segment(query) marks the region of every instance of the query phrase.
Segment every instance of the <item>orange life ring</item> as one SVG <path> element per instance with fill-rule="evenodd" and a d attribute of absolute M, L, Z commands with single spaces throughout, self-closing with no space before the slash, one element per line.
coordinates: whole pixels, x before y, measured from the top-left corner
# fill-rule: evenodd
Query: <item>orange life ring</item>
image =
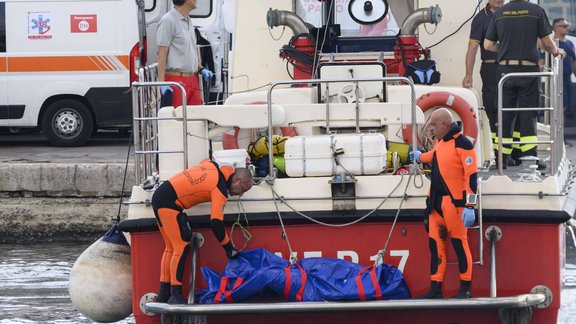
<path fill-rule="evenodd" d="M 238 140 L 238 136 L 240 129 L 239 127 L 234 127 L 234 134 L 228 134 L 226 133 L 222 135 L 222 143 L 223 149 L 239 149 Z M 283 136 L 287 136 L 292 137 L 298 135 L 297 129 L 294 127 L 280 127 Z M 246 104 L 267 104 L 267 102 L 263 101 L 257 101 Z"/>
<path fill-rule="evenodd" d="M 472 142 L 475 143 L 478 136 L 478 118 L 474 109 L 466 100 L 459 96 L 449 92 L 443 91 L 437 91 L 424 94 L 417 99 L 416 103 L 423 112 L 435 107 L 448 107 L 458 114 L 462 122 L 464 135 L 472 138 Z M 405 143 L 411 144 L 412 140 L 412 125 L 402 125 L 402 136 Z M 418 137 L 418 144 L 420 144 L 420 140 Z"/>

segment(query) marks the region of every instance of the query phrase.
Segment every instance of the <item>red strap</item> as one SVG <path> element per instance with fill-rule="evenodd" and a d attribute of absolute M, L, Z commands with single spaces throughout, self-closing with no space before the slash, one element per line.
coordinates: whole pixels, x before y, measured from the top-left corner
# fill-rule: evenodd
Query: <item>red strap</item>
<path fill-rule="evenodd" d="M 228 277 L 225 276 L 221 278 L 220 286 L 218 291 L 216 295 L 215 294 L 214 302 L 215 304 L 219 304 L 223 293 L 226 289 L 227 284 L 228 280 Z"/>
<path fill-rule="evenodd" d="M 301 301 L 303 296 L 304 291 L 306 282 L 307 281 L 307 277 L 306 273 L 302 267 L 298 264 L 295 265 L 300 269 L 301 273 L 301 286 L 296 296 L 296 301 Z"/>
<path fill-rule="evenodd" d="M 286 282 L 285 280 L 284 296 L 287 300 L 289 297 L 291 285 L 291 266 L 290 264 L 285 267 Z"/>
<path fill-rule="evenodd" d="M 365 293 L 363 285 L 361 276 L 362 274 L 363 273 L 370 268 L 370 266 L 362 269 L 359 272 L 356 276 L 355 279 L 358 291 L 359 297 L 360 300 L 363 301 L 367 298 L 365 298 Z"/>
<path fill-rule="evenodd" d="M 233 301 L 232 296 L 231 298 L 231 293 L 243 283 L 244 278 L 237 278 L 231 290 L 227 290 L 226 288 L 228 283 L 229 278 L 225 276 L 221 278 L 220 286 L 218 291 L 214 299 L 214 303 L 218 305 L 221 301 L 221 298 L 224 293 L 225 298 L 228 303 L 232 303 Z"/>
<path fill-rule="evenodd" d="M 375 294 L 376 299 L 382 300 L 382 294 L 376 274 L 376 268 L 374 267 L 371 268 L 370 274 L 371 280 L 374 288 Z"/>
<path fill-rule="evenodd" d="M 242 278 L 237 278 L 234 285 L 233 285 L 232 289 L 225 292 L 224 293 L 225 296 L 228 303 L 232 303 L 233 301 L 232 296 L 231 298 L 231 293 L 237 288 L 241 285 L 244 279 Z"/>
<path fill-rule="evenodd" d="M 301 285 L 296 295 L 296 301 L 301 301 L 303 296 L 304 291 L 307 278 L 306 272 L 304 270 L 300 265 L 296 263 L 296 266 L 300 269 L 301 277 Z M 289 265 L 285 267 L 285 269 L 286 279 L 284 292 L 284 296 L 287 300 L 289 298 L 291 285 L 291 265 Z"/>

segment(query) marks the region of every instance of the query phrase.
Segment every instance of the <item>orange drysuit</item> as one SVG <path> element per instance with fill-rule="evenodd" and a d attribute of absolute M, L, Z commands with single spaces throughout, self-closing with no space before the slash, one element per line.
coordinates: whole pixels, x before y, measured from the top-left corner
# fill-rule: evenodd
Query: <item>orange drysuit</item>
<path fill-rule="evenodd" d="M 169 283 L 173 286 L 182 285 L 182 279 L 185 259 L 189 251 L 189 243 L 192 233 L 184 210 L 203 202 L 211 202 L 211 227 L 218 241 L 223 245 L 229 243 L 229 238 L 226 233 L 223 221 L 223 209 L 228 199 L 228 193 L 231 177 L 234 172 L 233 168 L 229 166 L 218 167 L 216 163 L 209 160 L 204 160 L 198 165 L 190 168 L 173 176 L 159 186 L 152 197 L 152 204 L 159 229 L 166 245 L 161 262 L 160 281 Z"/>
<path fill-rule="evenodd" d="M 420 159 L 421 163 L 432 163 L 431 185 L 427 201 L 427 209 L 429 233 L 429 246 L 431 254 L 431 281 L 443 282 L 446 266 L 446 240 L 449 236 L 458 259 L 460 279 L 466 281 L 472 281 L 472 258 L 468 243 L 467 230 L 461 217 L 463 210 L 466 206 L 466 194 L 475 194 L 477 187 L 477 163 L 476 154 L 472 142 L 461 132 L 461 128 L 457 123 L 453 123 L 449 131 L 434 147 L 431 151 L 421 154 Z"/>

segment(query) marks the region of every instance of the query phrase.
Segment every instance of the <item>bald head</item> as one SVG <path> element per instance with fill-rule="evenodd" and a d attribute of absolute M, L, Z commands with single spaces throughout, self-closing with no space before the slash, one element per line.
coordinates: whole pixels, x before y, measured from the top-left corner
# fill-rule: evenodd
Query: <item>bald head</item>
<path fill-rule="evenodd" d="M 241 196 L 247 191 L 251 189 L 252 185 L 252 175 L 250 171 L 246 168 L 236 168 L 231 183 L 229 191 L 230 195 L 236 195 Z"/>
<path fill-rule="evenodd" d="M 250 171 L 246 168 L 241 167 L 235 169 L 235 176 L 233 177 L 240 179 L 240 181 L 245 181 L 252 180 L 252 175 Z"/>
<path fill-rule="evenodd" d="M 439 108 L 432 113 L 431 118 L 431 119 L 435 119 L 439 121 L 444 122 L 451 124 L 454 120 L 452 115 L 450 111 L 448 109 L 444 108 Z"/>
<path fill-rule="evenodd" d="M 449 131 L 454 120 L 453 116 L 448 109 L 444 108 L 439 108 L 433 112 L 430 118 L 430 129 L 433 135 L 438 139 L 442 139 Z"/>

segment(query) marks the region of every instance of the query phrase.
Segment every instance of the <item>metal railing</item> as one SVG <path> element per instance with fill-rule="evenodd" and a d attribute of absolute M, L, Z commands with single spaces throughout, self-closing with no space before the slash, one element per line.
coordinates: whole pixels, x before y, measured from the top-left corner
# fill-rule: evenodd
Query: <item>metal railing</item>
<path fill-rule="evenodd" d="M 563 125 L 563 114 L 558 112 L 557 105 L 562 102 L 562 92 L 558 90 L 562 83 L 560 58 L 554 58 L 552 62 L 552 67 L 551 71 L 539 72 L 519 72 L 509 73 L 505 75 L 499 80 L 498 87 L 498 170 L 498 175 L 503 175 L 503 145 L 524 144 L 551 144 L 550 159 L 550 164 L 551 174 L 555 174 L 558 168 L 559 158 L 562 154 L 563 134 L 563 128 L 558 126 Z M 515 111 L 547 111 L 551 112 L 550 121 L 550 141 L 541 140 L 533 141 L 511 141 L 503 142 L 503 112 L 512 112 Z M 504 83 L 511 78 L 526 78 L 529 77 L 545 77 L 550 79 L 546 90 L 549 94 L 550 107 L 503 107 L 503 97 L 502 93 Z"/>
<path fill-rule="evenodd" d="M 280 85 L 314 84 L 335 83 L 352 82 L 357 90 L 359 82 L 372 82 L 376 81 L 381 82 L 404 82 L 410 86 L 411 90 L 411 115 L 412 137 L 412 150 L 417 150 L 417 138 L 416 115 L 416 100 L 415 87 L 413 82 L 410 78 L 402 77 L 382 77 L 378 78 L 356 78 L 352 79 L 348 78 L 326 79 L 310 79 L 287 81 L 278 81 L 271 84 L 267 94 L 268 122 L 268 143 L 273 143 L 272 93 L 275 88 Z M 270 165 L 268 179 L 270 180 L 274 180 L 276 176 L 276 172 L 274 172 L 273 153 L 274 148 L 273 145 L 268 145 L 268 151 L 269 167 Z M 359 118 L 360 103 L 358 99 L 356 99 L 356 114 L 355 118 L 356 126 L 356 132 L 360 133 Z M 326 126 L 328 130 L 330 127 L 330 118 L 328 100 L 326 99 L 327 106 L 326 111 Z M 358 98 L 358 93 L 356 93 L 356 98 Z M 328 96 L 328 92 L 326 92 L 326 96 Z"/>
<path fill-rule="evenodd" d="M 203 236 L 199 233 L 195 232 L 192 234 L 192 238 L 190 242 L 191 251 L 190 272 L 190 277 L 188 299 L 188 304 L 194 304 L 195 300 L 195 294 L 196 290 L 195 288 L 197 268 L 197 256 L 199 247 L 201 247 L 203 243 Z"/>
<path fill-rule="evenodd" d="M 139 70 L 139 81 L 132 83 L 133 117 L 134 156 L 136 179 L 137 183 L 145 183 L 148 177 L 158 170 L 158 154 L 163 153 L 179 153 L 183 154 L 184 167 L 188 168 L 187 122 L 183 122 L 183 149 L 174 151 L 160 151 L 158 144 L 158 121 L 163 120 L 172 120 L 183 121 L 187 120 L 186 92 L 184 88 L 180 83 L 174 82 L 161 82 L 157 81 L 157 65 L 153 64 Z M 161 105 L 161 97 L 160 86 L 174 86 L 180 89 L 182 96 L 182 117 L 159 118 L 157 113 Z"/>

